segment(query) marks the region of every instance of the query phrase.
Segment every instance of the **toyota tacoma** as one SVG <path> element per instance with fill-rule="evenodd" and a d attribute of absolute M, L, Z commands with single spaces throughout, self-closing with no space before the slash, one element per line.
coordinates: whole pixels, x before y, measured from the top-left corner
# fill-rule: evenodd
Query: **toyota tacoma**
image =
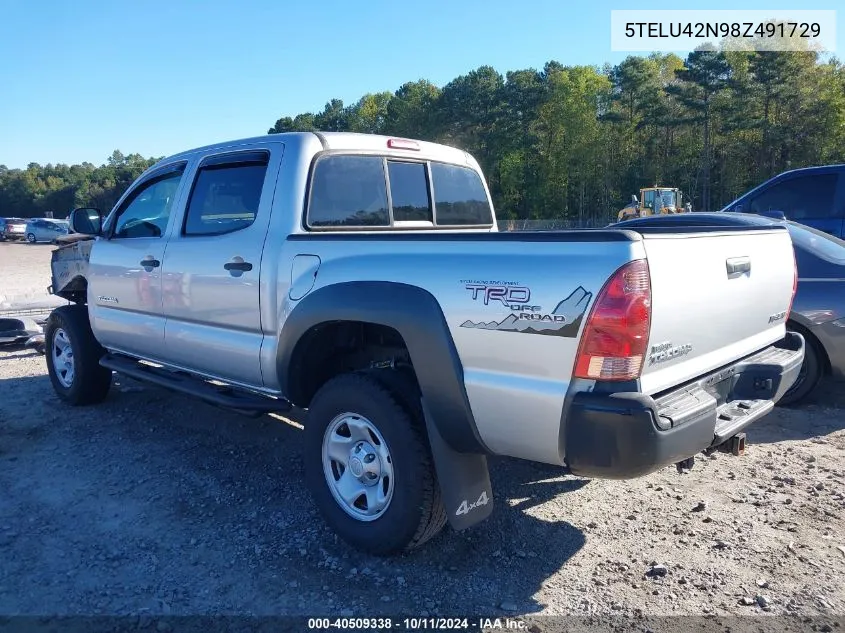
<path fill-rule="evenodd" d="M 804 353 L 804 338 L 784 330 L 797 283 L 792 245 L 784 227 L 647 227 L 549 232 L 498 232 L 491 197 L 478 163 L 467 152 L 439 144 L 373 135 L 306 132 L 273 135 L 199 148 L 163 159 L 139 176 L 107 215 L 96 209 L 75 209 L 70 218 L 73 231 L 53 253 L 53 292 L 72 302 L 53 311 L 45 330 L 47 368 L 57 395 L 71 405 L 91 405 L 105 400 L 115 372 L 194 396 L 220 407 L 252 415 L 304 409 L 304 476 L 317 508 L 333 530 L 354 547 L 383 556 L 420 546 L 448 523 L 459 531 L 488 517 L 494 504 L 486 458 L 499 454 L 556 465 L 578 476 L 631 479 L 729 445 L 752 423 L 768 413 L 797 377 Z"/>

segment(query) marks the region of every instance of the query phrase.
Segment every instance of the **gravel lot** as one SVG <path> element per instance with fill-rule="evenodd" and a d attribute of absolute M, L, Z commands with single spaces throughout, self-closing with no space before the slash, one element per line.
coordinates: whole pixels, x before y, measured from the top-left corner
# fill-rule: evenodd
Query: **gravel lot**
<path fill-rule="evenodd" d="M 642 479 L 620 482 L 592 481 L 561 475 L 558 469 L 515 460 L 494 459 L 492 469 L 496 508 L 490 520 L 460 535 L 448 529 L 421 551 L 388 561 L 351 552 L 323 526 L 302 485 L 301 417 L 246 419 L 161 390 L 121 379 L 102 406 L 74 409 L 59 403 L 50 386 L 43 357 L 28 350 L 0 350 L 0 614 L 321 614 L 371 616 L 379 613 L 621 616 L 783 614 L 831 617 L 845 615 L 845 400 L 841 385 L 826 385 L 814 403 L 795 409 L 778 409 L 751 429 L 744 458 L 721 454 L 699 459 L 691 472 L 679 475 L 673 466 Z M 14 281 L 16 294 L 35 294 L 49 283 L 49 246 L 0 244 L 0 295 Z"/>

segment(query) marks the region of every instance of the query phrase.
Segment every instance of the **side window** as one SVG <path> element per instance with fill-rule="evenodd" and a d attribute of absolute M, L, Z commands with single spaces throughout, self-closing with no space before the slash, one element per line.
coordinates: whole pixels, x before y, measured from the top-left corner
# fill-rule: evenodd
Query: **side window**
<path fill-rule="evenodd" d="M 181 169 L 175 172 L 170 172 L 140 185 L 121 206 L 115 215 L 114 228 L 112 238 L 160 237 L 164 235 L 175 197 L 183 173 Z"/>
<path fill-rule="evenodd" d="M 765 190 L 752 199 L 748 209 L 753 213 L 764 213 L 768 211 L 778 210 L 783 212 L 787 219 L 798 221 L 805 219 L 821 219 L 835 216 L 834 203 L 838 175 L 834 173 L 809 176 L 800 176 L 777 184 Z"/>
<path fill-rule="evenodd" d="M 431 163 L 431 169 L 435 201 L 436 223 L 440 225 L 489 225 L 493 223 L 492 211 L 481 179 L 477 172 L 469 168 L 441 163 Z"/>
<path fill-rule="evenodd" d="M 267 160 L 200 166 L 188 203 L 183 232 L 185 236 L 218 235 L 240 230 L 248 227 L 254 223 L 258 210 L 267 169 Z"/>
<path fill-rule="evenodd" d="M 382 157 L 371 156 L 335 155 L 323 157 L 317 160 L 313 171 L 310 198 L 308 210 L 308 224 L 313 227 L 347 226 L 352 227 L 390 226 L 386 186 Z"/>
<path fill-rule="evenodd" d="M 388 170 L 394 222 L 413 221 L 425 221 L 432 222 L 432 213 L 428 187 L 426 165 L 422 163 L 404 162 L 388 160 Z"/>

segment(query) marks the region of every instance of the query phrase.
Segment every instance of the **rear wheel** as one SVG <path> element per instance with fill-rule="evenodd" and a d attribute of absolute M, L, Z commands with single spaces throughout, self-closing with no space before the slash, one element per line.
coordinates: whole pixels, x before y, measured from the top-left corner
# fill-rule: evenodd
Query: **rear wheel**
<path fill-rule="evenodd" d="M 32 233 L 28 233 L 30 234 L 27 234 L 26 238 L 29 243 L 36 243 L 37 240 L 35 235 Z"/>
<path fill-rule="evenodd" d="M 779 405 L 791 405 L 799 403 L 810 395 L 818 385 L 824 372 L 824 359 L 815 338 L 805 331 L 799 331 L 805 337 L 805 356 L 797 378 L 795 382 L 778 402 Z"/>
<path fill-rule="evenodd" d="M 386 385 L 367 373 L 342 374 L 326 383 L 312 399 L 305 430 L 305 477 L 316 505 L 330 527 L 347 542 L 358 549 L 377 555 L 388 555 L 418 547 L 436 535 L 445 524 L 446 518 L 423 426 L 413 411 L 402 403 L 405 398 L 392 392 Z"/>
<path fill-rule="evenodd" d="M 99 360 L 106 353 L 96 340 L 91 330 L 86 305 L 69 305 L 57 308 L 50 314 L 45 331 L 45 356 L 50 380 L 58 396 L 64 401 L 76 406 L 101 402 L 107 395 L 111 385 L 112 371 L 99 365 Z"/>

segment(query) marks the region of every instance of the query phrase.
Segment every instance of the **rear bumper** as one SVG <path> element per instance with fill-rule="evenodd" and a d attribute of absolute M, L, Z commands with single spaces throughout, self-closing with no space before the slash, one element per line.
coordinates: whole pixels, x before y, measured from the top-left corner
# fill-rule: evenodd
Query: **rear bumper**
<path fill-rule="evenodd" d="M 670 391 L 654 397 L 635 392 L 606 393 L 584 392 L 575 394 L 563 418 L 562 447 L 565 463 L 573 474 L 594 478 L 625 479 L 646 475 L 667 465 L 679 462 L 708 448 L 717 446 L 743 430 L 769 412 L 797 378 L 804 356 L 804 338 L 790 331 L 782 341 L 753 355 Z"/>

